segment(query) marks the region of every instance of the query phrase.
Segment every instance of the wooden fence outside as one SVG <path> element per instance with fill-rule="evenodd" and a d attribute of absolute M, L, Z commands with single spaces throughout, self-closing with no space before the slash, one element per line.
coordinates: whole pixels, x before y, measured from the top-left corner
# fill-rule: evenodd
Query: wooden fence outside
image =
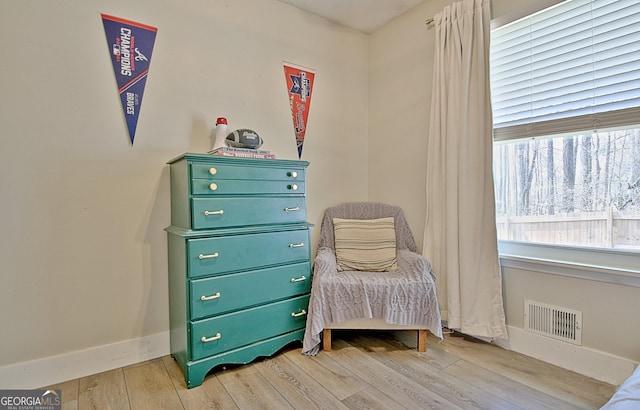
<path fill-rule="evenodd" d="M 608 212 L 596 213 L 547 216 L 507 216 L 497 217 L 497 223 L 498 239 L 519 241 L 604 248 L 640 249 L 640 215 L 624 215 L 611 208 Z"/>

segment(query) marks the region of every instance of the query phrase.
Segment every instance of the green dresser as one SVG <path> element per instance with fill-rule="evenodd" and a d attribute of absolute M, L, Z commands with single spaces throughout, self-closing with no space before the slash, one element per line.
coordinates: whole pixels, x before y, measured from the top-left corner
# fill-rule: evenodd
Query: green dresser
<path fill-rule="evenodd" d="M 171 201 L 171 225 L 166 230 L 168 234 L 168 249 L 171 353 L 182 368 L 188 388 L 202 384 L 207 373 L 220 364 L 246 364 L 259 357 L 272 355 L 289 343 L 303 339 L 311 282 L 310 225 L 307 221 L 305 181 L 307 162 L 301 161 L 226 157 L 188 153 L 170 161 Z"/>

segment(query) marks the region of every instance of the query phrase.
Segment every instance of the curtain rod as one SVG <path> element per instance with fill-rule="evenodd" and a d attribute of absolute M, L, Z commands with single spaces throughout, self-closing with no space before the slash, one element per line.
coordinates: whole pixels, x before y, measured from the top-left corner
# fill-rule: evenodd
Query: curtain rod
<path fill-rule="evenodd" d="M 429 26 L 429 25 L 433 24 L 434 20 L 433 18 L 430 18 L 425 20 L 425 25 Z"/>

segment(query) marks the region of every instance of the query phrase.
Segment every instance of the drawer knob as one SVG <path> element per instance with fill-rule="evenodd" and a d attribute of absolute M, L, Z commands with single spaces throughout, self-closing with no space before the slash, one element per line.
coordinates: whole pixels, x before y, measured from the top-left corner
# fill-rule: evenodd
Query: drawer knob
<path fill-rule="evenodd" d="M 297 207 L 288 208 L 290 207 L 284 208 L 284 211 L 288 213 L 289 212 L 300 211 L 300 207 L 296 206 Z"/>
<path fill-rule="evenodd" d="M 215 253 L 206 255 L 204 254 L 200 254 L 198 255 L 198 259 L 202 260 L 205 259 L 210 259 L 219 257 L 219 255 L 216 251 Z"/>
<path fill-rule="evenodd" d="M 288 176 L 292 177 L 293 178 L 297 178 L 298 175 L 296 171 L 290 171 L 289 173 L 288 171 Z"/>
<path fill-rule="evenodd" d="M 302 241 L 301 243 L 295 244 L 293 244 L 293 243 L 288 246 L 291 248 L 295 248 L 304 247 L 304 243 Z"/>
<path fill-rule="evenodd" d="M 291 278 L 291 280 L 290 280 L 292 283 L 304 281 L 306 280 L 306 276 L 302 276 L 298 278 Z"/>
<path fill-rule="evenodd" d="M 303 316 L 307 314 L 306 310 L 302 309 L 304 310 L 302 310 L 298 313 L 292 312 L 291 315 L 293 317 L 298 317 Z"/>
<path fill-rule="evenodd" d="M 211 167 L 209 170 L 210 175 L 216 175 L 217 173 L 217 169 L 215 167 Z"/>
<path fill-rule="evenodd" d="M 201 341 L 204 343 L 206 343 L 214 341 L 221 339 L 221 335 L 222 334 L 218 333 L 216 335 L 210 338 L 206 338 L 204 335 L 201 339 Z"/>
<path fill-rule="evenodd" d="M 207 301 L 216 299 L 221 297 L 220 291 L 215 294 L 210 296 L 201 296 L 200 300 L 203 301 Z"/>
<path fill-rule="evenodd" d="M 214 191 L 217 190 L 218 187 L 216 183 L 211 183 L 209 186 L 210 190 Z"/>
<path fill-rule="evenodd" d="M 222 210 L 210 211 L 206 211 L 205 209 L 204 214 L 205 216 L 216 215 L 220 215 L 224 214 L 224 210 L 220 209 Z"/>
<path fill-rule="evenodd" d="M 298 188 L 297 184 L 290 184 L 292 185 L 288 185 L 288 189 L 293 190 L 294 190 L 294 191 L 298 189 Z"/>

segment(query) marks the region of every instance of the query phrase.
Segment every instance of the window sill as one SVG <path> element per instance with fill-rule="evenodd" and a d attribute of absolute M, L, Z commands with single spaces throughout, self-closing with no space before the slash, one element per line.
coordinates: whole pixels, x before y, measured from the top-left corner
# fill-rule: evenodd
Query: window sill
<path fill-rule="evenodd" d="M 636 267 L 640 266 L 640 253 L 618 250 L 579 248 L 564 246 L 525 243 L 506 241 L 499 241 L 500 262 L 503 267 L 514 268 L 564 276 L 569 277 L 635 287 L 640 287 L 640 270 Z"/>

